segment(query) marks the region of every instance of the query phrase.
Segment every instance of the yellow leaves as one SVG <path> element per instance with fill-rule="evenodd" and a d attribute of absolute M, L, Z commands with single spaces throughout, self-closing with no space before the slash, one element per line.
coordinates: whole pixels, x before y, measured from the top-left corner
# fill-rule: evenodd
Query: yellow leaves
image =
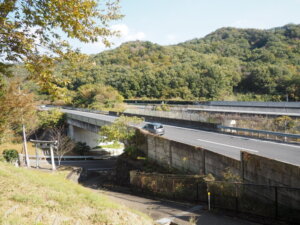
<path fill-rule="evenodd" d="M 22 123 L 25 123 L 29 130 L 34 128 L 36 124 L 36 119 L 35 115 L 36 109 L 36 104 L 34 100 L 34 95 L 20 89 L 21 81 L 17 80 L 13 80 L 6 89 L 3 96 L 0 97 L 0 104 L 1 108 L 0 113 L 0 142 L 3 137 L 7 132 L 13 131 L 18 132 L 20 128 Z"/>
<path fill-rule="evenodd" d="M 42 67 L 38 70 L 36 66 L 26 66 L 32 73 L 31 78 L 37 80 L 41 78 L 38 83 L 47 82 L 50 75 L 53 71 L 46 69 L 47 65 L 51 68 L 53 64 L 49 55 L 48 58 L 41 55 L 41 49 L 45 49 L 56 57 L 65 57 L 66 53 L 71 52 L 67 42 L 59 42 L 60 35 L 57 33 L 58 28 L 65 32 L 68 36 L 79 40 L 83 42 L 95 42 L 102 38 L 105 45 L 110 46 L 106 37 L 116 34 L 108 28 L 108 22 L 118 19 L 122 17 L 119 13 L 119 0 L 113 0 L 112 1 L 102 0 L 100 3 L 110 2 L 107 5 L 103 4 L 100 7 L 97 0 L 53 0 L 37 1 L 11 0 L 0 3 L 0 23 L 1 43 L 0 50 L 5 56 L 5 60 L 13 62 L 24 59 L 28 61 L 33 61 Z M 10 18 L 8 14 L 16 15 Z M 37 60 L 38 56 L 42 59 Z"/>
<path fill-rule="evenodd" d="M 114 32 L 110 31 L 108 27 L 107 22 L 121 18 L 121 16 L 119 13 L 118 1 L 113 1 L 110 5 L 103 9 L 99 9 L 97 1 L 93 0 L 66 0 L 62 1 L 58 0 L 49 0 L 48 5 L 48 13 L 49 17 L 56 21 L 63 31 L 70 37 L 78 39 L 84 42 L 95 41 L 101 36 L 111 36 Z"/>
<path fill-rule="evenodd" d="M 66 86 L 69 82 L 69 80 L 64 78 L 64 79 L 56 77 L 54 74 L 55 67 L 58 62 L 59 62 L 59 58 L 55 58 L 49 57 L 44 55 L 44 56 L 37 57 L 33 57 L 28 60 L 25 65 L 26 69 L 30 72 L 30 76 L 29 78 L 37 82 L 41 88 L 42 90 L 47 92 L 51 95 L 53 99 L 63 99 L 66 94 L 67 90 L 67 89 L 63 87 Z"/>

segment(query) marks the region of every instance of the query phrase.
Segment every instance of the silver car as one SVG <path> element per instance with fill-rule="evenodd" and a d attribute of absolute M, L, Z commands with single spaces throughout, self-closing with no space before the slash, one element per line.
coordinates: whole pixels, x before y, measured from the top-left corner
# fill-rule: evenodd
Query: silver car
<path fill-rule="evenodd" d="M 165 131 L 165 130 L 162 124 L 158 123 L 149 123 L 147 124 L 142 128 L 154 134 L 160 135 L 164 135 Z"/>

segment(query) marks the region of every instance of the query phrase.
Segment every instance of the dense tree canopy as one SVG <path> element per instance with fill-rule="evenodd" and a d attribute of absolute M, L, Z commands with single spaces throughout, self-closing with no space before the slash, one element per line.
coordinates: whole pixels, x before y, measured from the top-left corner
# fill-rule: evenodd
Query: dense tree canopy
<path fill-rule="evenodd" d="M 300 25 L 292 25 L 266 30 L 227 28 L 222 28 L 200 39 L 196 39 L 172 46 L 161 46 L 148 42 L 135 41 L 126 43 L 113 50 L 107 51 L 91 57 L 91 61 L 97 64 L 93 71 L 87 71 L 86 76 L 114 87 L 126 98 L 178 98 L 185 99 L 220 100 L 224 99 L 251 100 L 285 100 L 288 94 L 289 100 L 300 100 L 300 87 L 299 83 L 300 77 Z"/>
<path fill-rule="evenodd" d="M 119 103 L 121 99 L 111 87 L 117 90 L 125 98 L 153 98 L 197 100 L 254 100 L 263 101 L 270 100 L 279 101 L 288 99 L 294 101 L 300 100 L 300 25 L 287 25 L 283 27 L 266 30 L 222 28 L 200 39 L 196 39 L 172 46 L 162 46 L 149 42 L 135 41 L 122 44 L 120 47 L 91 56 L 80 56 L 76 61 L 64 61 L 58 64 L 55 69 L 56 78 L 60 80 L 68 79 L 64 86 L 57 83 L 57 87 L 63 89 L 68 97 L 68 102 L 76 106 L 95 108 L 108 108 L 108 101 Z M 107 98 L 102 96 L 111 96 L 104 93 L 112 92 L 111 99 L 106 102 L 98 102 Z M 105 88 L 106 84 L 111 88 Z"/>
<path fill-rule="evenodd" d="M 118 104 L 121 100 L 115 89 L 125 98 L 155 98 L 197 100 L 254 100 L 263 101 L 272 100 L 277 101 L 283 100 L 300 101 L 300 25 L 291 25 L 265 30 L 228 28 L 222 28 L 200 39 L 196 39 L 175 45 L 169 46 L 162 46 L 149 42 L 135 41 L 122 44 L 120 47 L 91 56 L 75 55 L 74 60 L 63 60 L 56 64 L 54 86 L 62 91 L 68 97 L 67 102 L 77 106 L 96 108 L 105 108 L 113 102 Z M 98 96 L 108 96 L 105 92 L 113 92 L 110 104 L 98 101 L 105 98 Z"/>
<path fill-rule="evenodd" d="M 9 71 L 10 63 L 25 62 L 32 78 L 39 82 L 40 86 L 47 90 L 51 90 L 54 95 L 60 90 L 55 84 L 60 83 L 61 85 L 65 84 L 65 80 L 60 80 L 53 76 L 52 67 L 58 62 L 71 58 L 75 55 L 72 51 L 67 42 L 61 38 L 61 33 L 65 33 L 70 38 L 78 39 L 83 42 L 94 42 L 100 39 L 107 45 L 110 45 L 106 38 L 116 33 L 108 28 L 108 22 L 120 18 L 118 0 L 112 1 L 103 0 L 99 1 L 93 0 L 0 0 L 0 79 L 4 75 L 8 75 Z"/>
<path fill-rule="evenodd" d="M 50 95 L 54 98 L 61 98 L 67 101 L 69 90 L 67 86 L 75 80 L 74 76 L 80 76 L 80 70 L 75 74 L 71 70 L 67 70 L 73 65 L 83 61 L 86 57 L 70 47 L 66 40 L 66 37 L 78 40 L 82 42 L 95 42 L 101 40 L 106 46 L 110 45 L 107 38 L 118 34 L 109 28 L 108 22 L 118 19 L 122 17 L 119 12 L 119 0 L 83 0 L 0 0 L 0 109 L 0 142 L 4 140 L 9 133 L 17 133 L 20 129 L 22 123 L 27 125 L 28 130 L 33 129 L 31 125 L 35 124 L 34 120 L 36 111 L 35 102 L 33 95 L 23 90 L 26 85 L 32 90 L 37 90 L 37 86 L 41 88 L 40 93 Z M 30 80 L 36 82 L 24 85 L 20 83 L 11 82 L 8 77 L 16 74 L 24 80 Z M 68 64 L 68 68 L 63 66 Z M 61 69 L 57 72 L 59 66 Z"/>

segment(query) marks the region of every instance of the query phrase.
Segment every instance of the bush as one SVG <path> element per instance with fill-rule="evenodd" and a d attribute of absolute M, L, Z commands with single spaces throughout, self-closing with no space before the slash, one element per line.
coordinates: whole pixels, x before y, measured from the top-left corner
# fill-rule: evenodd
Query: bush
<path fill-rule="evenodd" d="M 17 150 L 13 149 L 9 149 L 8 151 L 7 149 L 3 151 L 3 156 L 6 161 L 11 163 L 16 161 L 18 158 L 18 154 Z"/>
<path fill-rule="evenodd" d="M 154 110 L 159 111 L 170 111 L 170 106 L 165 104 L 161 104 L 161 105 L 156 106 L 155 105 Z"/>
<path fill-rule="evenodd" d="M 125 148 L 124 151 L 126 155 L 133 159 L 136 159 L 138 156 L 139 151 L 138 150 L 135 146 L 129 146 Z"/>
<path fill-rule="evenodd" d="M 91 148 L 84 142 L 77 142 L 73 150 L 74 152 L 78 154 L 83 156 L 84 155 L 89 151 L 90 151 Z"/>

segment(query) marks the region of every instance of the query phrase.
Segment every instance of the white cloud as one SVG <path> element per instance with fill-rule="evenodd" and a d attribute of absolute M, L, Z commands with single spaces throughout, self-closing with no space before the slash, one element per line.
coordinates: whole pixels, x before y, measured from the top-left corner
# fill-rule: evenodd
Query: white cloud
<path fill-rule="evenodd" d="M 121 32 L 120 33 L 120 37 L 118 38 L 112 38 L 119 42 L 130 41 L 139 40 L 143 40 L 147 37 L 146 36 L 144 32 L 131 30 L 129 28 L 126 24 L 117 24 L 110 27 L 112 28 L 110 29 Z"/>
<path fill-rule="evenodd" d="M 109 38 L 109 42 L 113 43 L 112 48 L 114 48 L 118 46 L 124 42 L 139 40 L 145 40 L 146 36 L 145 32 L 140 31 L 136 31 L 131 29 L 125 24 L 116 24 L 111 26 L 111 30 L 118 31 L 120 36 L 119 37 L 115 37 Z M 78 43 L 79 47 L 80 47 L 82 52 L 88 54 L 96 54 L 108 49 L 101 41 L 93 43 L 83 44 Z"/>

